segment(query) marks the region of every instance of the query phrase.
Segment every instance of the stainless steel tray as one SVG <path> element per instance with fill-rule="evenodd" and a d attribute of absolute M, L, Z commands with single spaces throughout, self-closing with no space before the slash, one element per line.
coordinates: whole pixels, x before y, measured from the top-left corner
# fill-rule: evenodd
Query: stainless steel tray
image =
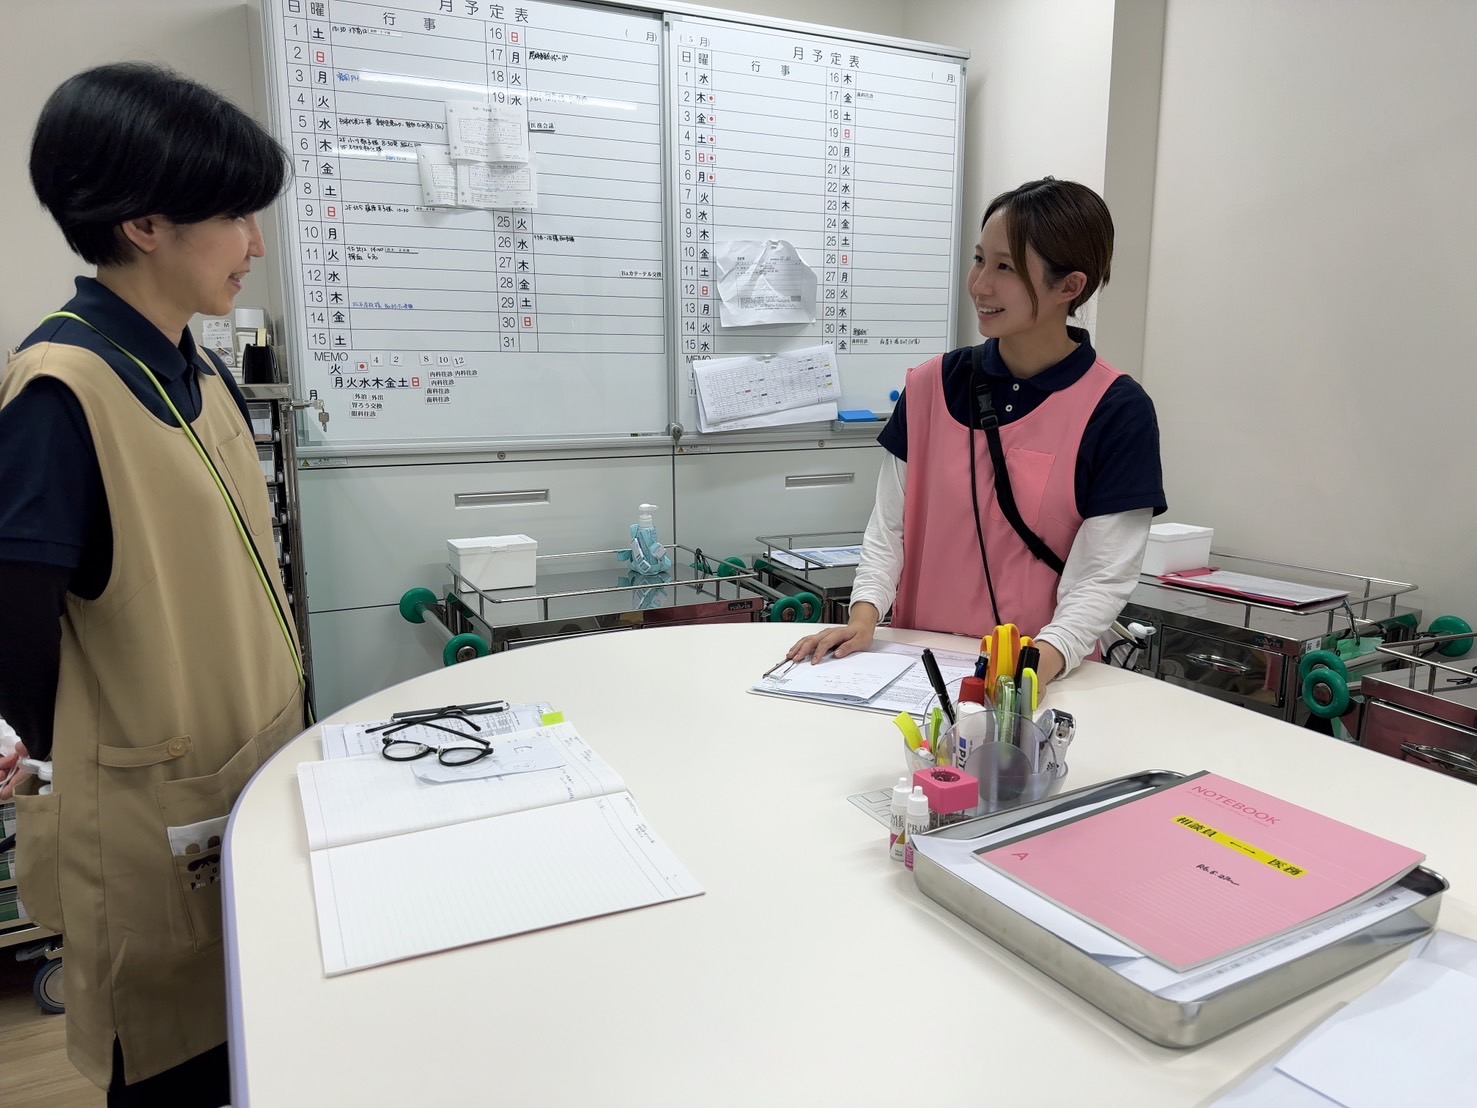
<path fill-rule="evenodd" d="M 1424 895 L 1423 901 L 1349 936 L 1194 1001 L 1177 1001 L 1155 995 L 1116 973 L 1079 948 L 1019 914 L 920 854 L 915 856 L 914 877 L 920 890 L 982 933 L 1139 1034 L 1163 1046 L 1181 1048 L 1202 1044 L 1424 935 L 1434 927 L 1447 881 L 1435 872 L 1420 866 L 1400 883 Z M 1063 794 L 1035 804 L 941 828 L 927 834 L 967 841 L 1039 818 L 1177 782 L 1186 775 L 1170 771 L 1145 771 Z"/>

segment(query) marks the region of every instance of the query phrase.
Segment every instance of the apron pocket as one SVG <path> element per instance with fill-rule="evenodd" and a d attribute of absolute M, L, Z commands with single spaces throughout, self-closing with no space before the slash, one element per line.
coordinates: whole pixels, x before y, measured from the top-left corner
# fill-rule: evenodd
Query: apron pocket
<path fill-rule="evenodd" d="M 1035 529 L 1039 521 L 1043 500 L 1055 460 L 1054 454 L 1020 448 L 1012 448 L 1006 451 L 1006 467 L 1013 496 L 1022 519 L 1030 528 Z M 993 520 L 1006 521 L 995 496 L 991 495 L 990 515 Z"/>
<path fill-rule="evenodd" d="M 222 901 L 220 881 L 221 848 L 226 822 L 237 797 L 260 763 L 257 744 L 253 738 L 215 774 L 162 782 L 157 787 L 158 806 L 163 819 L 163 834 L 167 836 L 174 875 L 196 951 L 205 951 L 220 943 L 222 936 Z"/>
<path fill-rule="evenodd" d="M 17 814 L 16 876 L 18 893 L 27 914 L 35 923 L 49 930 L 61 932 L 63 923 L 59 876 L 59 814 L 60 794 L 41 795 L 18 794 L 14 797 Z"/>

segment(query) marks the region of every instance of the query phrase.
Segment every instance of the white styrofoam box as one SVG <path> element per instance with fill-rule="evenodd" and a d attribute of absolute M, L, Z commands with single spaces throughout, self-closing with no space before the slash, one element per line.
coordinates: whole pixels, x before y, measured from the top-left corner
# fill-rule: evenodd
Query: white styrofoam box
<path fill-rule="evenodd" d="M 1141 572 L 1155 576 L 1175 572 L 1206 567 L 1210 562 L 1213 528 L 1171 523 L 1152 525 Z"/>
<path fill-rule="evenodd" d="M 523 534 L 448 539 L 450 561 L 471 585 L 483 590 L 497 590 L 530 587 L 536 583 L 537 540 Z"/>

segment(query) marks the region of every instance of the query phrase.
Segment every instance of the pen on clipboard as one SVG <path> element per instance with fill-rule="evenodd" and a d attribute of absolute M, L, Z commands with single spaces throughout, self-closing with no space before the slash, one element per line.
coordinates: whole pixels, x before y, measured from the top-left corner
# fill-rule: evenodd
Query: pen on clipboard
<path fill-rule="evenodd" d="M 767 679 L 778 670 L 786 666 L 792 666 L 795 664 L 793 660 L 786 658 L 773 665 L 763 674 L 761 679 Z"/>
<path fill-rule="evenodd" d="M 955 725 L 956 721 L 954 710 L 949 698 L 946 686 L 936 660 L 930 648 L 925 648 L 922 652 L 922 661 L 929 680 L 939 700 L 939 704 L 950 725 Z"/>

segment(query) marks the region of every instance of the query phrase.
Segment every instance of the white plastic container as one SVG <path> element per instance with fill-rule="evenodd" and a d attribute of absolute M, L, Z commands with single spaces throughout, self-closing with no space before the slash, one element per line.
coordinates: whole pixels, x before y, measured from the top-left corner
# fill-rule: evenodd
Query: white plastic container
<path fill-rule="evenodd" d="M 450 564 L 475 588 L 488 591 L 532 587 L 536 580 L 537 541 L 526 534 L 448 539 Z M 466 585 L 458 582 L 458 590 L 464 592 L 469 591 Z"/>
<path fill-rule="evenodd" d="M 1172 523 L 1152 524 L 1142 569 L 1143 573 L 1156 576 L 1168 573 L 1203 568 L 1210 564 L 1213 528 Z"/>

